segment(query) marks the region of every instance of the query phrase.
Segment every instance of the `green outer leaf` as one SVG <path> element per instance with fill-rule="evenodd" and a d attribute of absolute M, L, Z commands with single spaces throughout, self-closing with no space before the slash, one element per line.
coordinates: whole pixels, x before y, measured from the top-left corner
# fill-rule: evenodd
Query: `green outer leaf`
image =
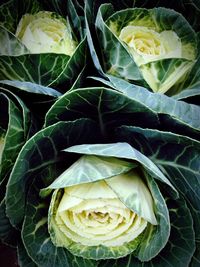
<path fill-rule="evenodd" d="M 45 125 L 49 125 L 59 120 L 71 120 L 75 118 L 86 117 L 91 117 L 99 121 L 102 133 L 106 135 L 110 133 L 112 127 L 123 124 L 143 126 L 145 120 L 145 127 L 162 129 L 166 131 L 173 131 L 177 133 L 182 133 L 184 130 L 184 134 L 200 140 L 200 107 L 190 104 L 178 101 L 164 95 L 151 93 L 144 88 L 135 86 L 122 80 L 112 76 L 112 81 L 117 89 L 121 94 L 111 89 L 105 88 L 85 88 L 74 90 L 64 95 L 55 102 L 47 113 Z M 159 120 L 156 119 L 159 115 Z"/>
<path fill-rule="evenodd" d="M 135 258 L 133 254 L 121 259 L 112 261 L 110 260 L 100 262 L 99 267 L 133 267 L 131 266 L 138 267 L 173 267 L 177 266 L 186 267 L 190 266 L 189 264 L 194 251 L 194 234 L 192 226 L 192 217 L 190 211 L 187 206 L 183 198 L 178 199 L 176 202 L 166 197 L 166 202 L 169 210 L 171 226 L 171 231 L 169 241 L 162 251 L 158 254 L 155 258 L 148 262 L 141 262 Z M 198 265 L 194 266 L 192 267 L 197 267 Z"/>
<path fill-rule="evenodd" d="M 61 120 L 67 121 L 72 120 L 83 117 L 91 118 L 98 121 L 101 133 L 105 136 L 111 132 L 112 127 L 123 124 L 141 124 L 141 119 L 138 119 L 138 116 L 141 116 L 149 126 L 152 125 L 158 125 L 157 114 L 153 112 L 149 109 L 143 106 L 142 102 L 132 100 L 121 93 L 117 92 L 117 91 L 105 88 L 84 88 L 71 91 L 65 94 L 56 101 L 49 110 L 46 115 L 45 122 L 46 126 Z"/>
<path fill-rule="evenodd" d="M 86 56 L 86 37 L 77 47 L 73 55 L 70 58 L 68 55 L 60 54 L 49 53 L 35 54 L 24 54 L 16 56 L 10 56 L 4 55 L 0 56 L 0 80 L 17 80 L 23 82 L 30 82 L 39 84 L 45 86 L 55 86 L 59 84 L 65 84 L 66 88 L 68 82 L 68 86 L 72 85 L 74 81 L 85 66 Z"/>
<path fill-rule="evenodd" d="M 37 266 L 28 255 L 26 250 L 22 242 L 23 241 L 19 241 L 17 247 L 18 262 L 20 266 L 21 267 L 37 267 Z"/>
<path fill-rule="evenodd" d="M 2 155 L 0 173 L 0 182 L 1 184 L 10 171 L 21 148 L 25 142 L 27 133 L 27 128 L 25 127 L 28 127 L 30 122 L 29 114 L 25 113 L 28 112 L 28 111 L 24 105 L 22 105 L 18 107 L 18 105 L 22 103 L 18 102 L 18 100 L 16 97 L 15 99 L 17 103 L 16 104 L 6 94 L 2 94 L 2 95 L 6 100 L 8 104 L 7 117 L 8 115 L 8 125 L 6 130 L 6 134 L 4 138 L 4 147 Z"/>
<path fill-rule="evenodd" d="M 199 0 L 189 0 L 191 1 L 183 0 L 178 1 L 168 0 L 169 1 L 163 0 L 157 0 L 153 1 L 151 0 L 139 1 L 141 0 L 132 1 L 126 0 L 122 2 L 117 0 L 113 1 L 111 0 L 111 2 L 120 2 L 120 4 L 124 2 L 128 2 L 127 6 L 122 7 L 122 8 L 127 7 L 132 7 L 133 5 L 139 7 L 151 8 L 156 7 L 160 7 L 160 6 L 173 9 L 182 14 L 187 20 L 197 33 L 200 29 L 200 25 L 199 27 L 198 19 L 200 14 L 200 4 Z"/>
<path fill-rule="evenodd" d="M 9 99 L 7 98 L 8 103 L 9 107 L 8 108 L 9 120 L 8 127 L 4 140 L 4 147 L 2 155 L 1 164 L 1 177 L 0 182 L 2 182 L 11 166 L 12 166 L 17 154 L 22 146 L 24 142 L 23 120 L 22 114 L 15 104 Z M 17 151 L 14 153 L 12 152 Z"/>
<path fill-rule="evenodd" d="M 0 223 L 1 221 L 0 228 L 0 238 L 1 242 L 2 242 L 9 245 L 14 247 L 17 245 L 17 241 L 19 236 L 19 234 L 16 230 L 16 229 L 12 227 L 8 218 L 6 215 L 6 211 L 5 198 L 1 201 L 0 206 Z"/>
<path fill-rule="evenodd" d="M 81 8 L 81 12 L 77 12 L 80 11 L 80 6 L 78 6 L 77 1 L 68 0 L 67 3 L 67 5 L 68 13 L 72 22 L 73 26 L 73 28 L 80 37 L 81 41 L 84 37 L 83 25 L 84 13 L 82 9 Z"/>
<path fill-rule="evenodd" d="M 109 3 L 101 6 L 98 12 L 95 24 L 99 41 L 102 46 L 102 53 L 104 67 L 104 71 L 114 75 L 122 77 L 126 79 L 135 80 L 142 80 L 142 77 L 138 68 L 136 64 L 133 60 L 132 56 L 123 44 L 119 40 L 111 31 L 109 27 L 106 25 L 104 21 L 108 14 L 112 12 L 112 7 Z"/>
<path fill-rule="evenodd" d="M 55 97 L 61 96 L 62 94 L 58 91 L 54 89 L 49 87 L 45 87 L 34 83 L 26 82 L 21 82 L 16 80 L 12 81 L 8 80 L 1 80 L 0 83 L 1 84 L 5 87 L 7 87 L 14 92 L 18 89 L 23 91 L 32 93 L 37 94 L 42 94 Z"/>
<path fill-rule="evenodd" d="M 85 78 L 87 74 L 87 70 L 86 65 L 79 74 L 75 81 L 74 82 L 69 90 L 69 91 L 77 89 L 81 87 L 82 87 L 82 85 L 84 82 Z"/>
<path fill-rule="evenodd" d="M 100 157 L 84 155 L 77 161 L 68 169 L 63 172 L 55 181 L 43 190 L 64 188 L 66 187 L 83 183 L 93 182 L 102 180 L 122 174 L 127 172 L 134 168 L 136 164 L 131 162 L 128 162 L 115 158 Z M 84 167 L 87 166 L 87 168 Z M 63 150 L 66 151 L 68 150 Z"/>
<path fill-rule="evenodd" d="M 168 178 L 178 191 L 183 194 L 184 197 L 187 202 L 193 217 L 196 239 L 200 239 L 200 232 L 199 228 L 200 222 L 200 151 L 200 143 L 196 141 L 183 136 L 170 133 L 161 132 L 157 130 L 143 129 L 136 127 L 128 127 L 124 126 L 116 130 L 117 139 L 119 139 L 128 142 L 139 150 L 145 155 L 153 161 Z"/>
<path fill-rule="evenodd" d="M 191 97 L 198 96 L 200 95 L 200 85 L 196 87 L 196 85 L 194 88 L 190 88 L 186 89 L 179 93 L 173 96 L 172 97 L 176 100 L 184 100 Z"/>
<path fill-rule="evenodd" d="M 44 53 L 42 54 L 25 54 L 18 56 L 0 56 L 0 70 L 1 68 L 0 77 L 1 80 L 18 80 L 22 82 L 26 81 L 43 85 L 47 86 L 53 83 L 58 77 L 65 68 L 67 63 L 70 57 L 62 54 Z"/>
<path fill-rule="evenodd" d="M 200 242 L 198 239 L 196 242 L 196 250 L 192 259 L 191 264 L 190 262 L 190 267 L 198 267 L 200 264 Z"/>
<path fill-rule="evenodd" d="M 79 44 L 76 49 L 72 56 L 70 57 L 68 62 L 62 66 L 62 71 L 61 69 L 60 73 L 56 79 L 52 82 L 48 84 L 50 86 L 55 85 L 53 86 L 60 84 L 67 88 L 67 86 L 71 86 L 85 67 L 86 64 L 87 48 L 86 36 Z"/>
<path fill-rule="evenodd" d="M 82 119 L 72 122 L 59 122 L 38 132 L 31 138 L 27 142 L 19 154 L 14 167 L 13 168 L 7 185 L 6 200 L 7 213 L 10 220 L 13 225 L 16 226 L 23 220 L 25 204 L 26 193 L 35 173 L 48 165 L 53 163 L 58 160 L 59 153 L 64 147 L 87 142 L 94 142 L 95 139 L 99 137 L 98 128 L 95 122 L 88 119 Z"/>
<path fill-rule="evenodd" d="M 200 60 L 200 31 L 197 35 L 198 41 L 198 51 L 199 51 L 197 59 L 193 67 L 189 73 L 188 73 L 186 78 L 180 85 L 176 87 L 170 92 L 169 92 L 170 94 L 175 92 L 176 93 L 174 96 L 175 99 L 180 99 L 188 97 L 195 95 L 199 95 L 200 81 L 200 72 L 199 68 Z M 186 90 L 182 90 L 185 89 L 186 87 Z"/>
<path fill-rule="evenodd" d="M 174 99 L 164 95 L 149 92 L 148 90 L 142 87 L 136 86 L 129 83 L 113 76 L 109 76 L 110 81 L 113 83 L 116 89 L 122 92 L 131 99 L 141 102 L 147 107 L 158 114 L 160 117 L 164 115 L 167 117 L 162 117 L 163 122 L 164 126 L 169 124 L 169 130 L 174 131 L 182 133 L 184 128 L 184 134 L 193 136 L 199 139 L 200 121 L 200 109 L 198 106 L 179 101 L 174 100 Z"/>
<path fill-rule="evenodd" d="M 168 209 L 164 199 L 158 187 L 158 186 L 152 177 L 146 172 L 144 172 L 147 182 L 147 184 L 151 192 L 155 205 L 155 211 L 157 219 L 158 224 L 155 228 L 154 226 L 150 224 L 147 230 L 145 231 L 141 241 L 140 246 L 138 249 L 138 253 L 136 253 L 138 259 L 142 261 L 148 261 L 157 255 L 165 246 L 168 241 L 170 233 L 170 222 Z"/>
<path fill-rule="evenodd" d="M 90 27 L 92 24 L 92 11 L 91 9 L 93 2 L 90 1 L 92 0 L 86 0 L 85 3 L 85 19 L 86 33 L 88 45 L 89 47 L 90 53 L 92 57 L 93 62 L 96 68 L 99 72 L 100 74 L 104 75 L 103 69 L 102 69 L 100 61 L 97 55 L 97 54 L 94 43 L 93 44 L 94 35 L 91 31 Z"/>
<path fill-rule="evenodd" d="M 122 143 L 117 143 L 103 144 L 79 145 L 73 146 L 68 148 L 64 150 L 66 152 L 79 153 L 87 155 L 93 155 L 109 157 L 113 157 L 126 159 L 130 159 L 135 161 L 142 165 L 153 177 L 161 181 L 171 187 L 174 190 L 175 196 L 177 192 L 173 187 L 169 181 L 162 173 L 153 162 L 146 157 L 127 143 Z M 81 183 L 77 180 L 77 184 Z"/>

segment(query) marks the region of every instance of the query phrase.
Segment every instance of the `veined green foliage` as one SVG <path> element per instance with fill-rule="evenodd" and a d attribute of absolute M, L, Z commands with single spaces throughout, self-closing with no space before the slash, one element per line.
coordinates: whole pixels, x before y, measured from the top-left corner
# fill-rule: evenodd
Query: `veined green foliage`
<path fill-rule="evenodd" d="M 0 127 L 1 131 L 1 143 L 0 148 L 1 146 L 0 176 L 0 183 L 2 183 L 11 170 L 17 156 L 21 148 L 28 138 L 31 131 L 32 121 L 32 116 L 30 112 L 22 101 L 16 96 L 5 89 L 1 88 L 0 89 L 1 105 L 0 109 L 1 115 Z"/>
<path fill-rule="evenodd" d="M 122 10 L 117 12 L 110 16 L 106 10 L 111 8 L 109 5 L 102 5 L 99 9 L 96 21 L 96 27 L 99 34 L 99 41 L 102 47 L 105 66 L 105 71 L 110 74 L 123 78 L 127 80 L 140 81 L 144 80 L 154 92 L 165 93 L 183 78 L 193 66 L 197 55 L 197 38 L 192 28 L 186 20 L 179 14 L 175 11 L 163 8 L 147 9 L 137 8 Z"/>
<path fill-rule="evenodd" d="M 59 87 L 61 91 L 69 90 L 82 72 L 85 66 L 86 56 L 86 43 L 81 24 L 80 26 L 77 38 L 73 30 L 73 26 L 77 33 L 77 24 L 73 25 L 70 21 L 70 17 L 62 17 L 60 13 L 55 13 L 55 10 L 49 11 L 45 11 L 46 6 L 44 2 L 39 5 L 38 1 L 27 3 L 17 7 L 15 19 L 13 18 L 11 9 L 15 9 L 16 0 L 13 0 L 8 3 L 0 6 L 0 13 L 8 12 L 8 17 L 2 17 L 0 24 L 0 34 L 1 38 L 0 53 L 0 80 L 17 80 L 23 82 L 30 82 L 45 86 L 50 86 Z M 68 11 L 76 12 L 75 6 L 70 2 Z M 58 28 L 60 31 L 58 35 Z"/>
<path fill-rule="evenodd" d="M 92 0 L 81 1 L 77 0 L 10 0 L 0 6 L 0 211 L 0 242 L 16 247 L 19 267 L 151 267 L 196 267 L 200 265 L 200 111 L 198 100 L 200 79 L 199 66 L 199 33 L 200 0 L 182 0 L 178 1 L 154 0 L 110 0 L 106 1 Z M 87 46 L 89 46 L 91 57 L 87 57 Z"/>
<path fill-rule="evenodd" d="M 141 91 L 145 94 L 145 102 L 140 92 L 136 94 L 126 88 L 123 83 L 117 86 L 125 91 L 121 92 L 106 88 L 87 88 L 75 89 L 60 96 L 47 113 L 45 127 L 29 139 L 20 152 L 11 173 L 7 186 L 5 204 L 7 214 L 12 225 L 21 230 L 23 241 L 23 248 L 21 253 L 27 252 L 26 259 L 34 262 L 38 265 L 48 266 L 50 262 L 55 262 L 54 266 L 64 266 L 67 261 L 70 267 L 74 260 L 78 266 L 84 263 L 89 266 L 103 265 L 120 266 L 130 261 L 130 264 L 163 266 L 178 265 L 181 261 L 182 266 L 187 267 L 191 261 L 195 262 L 198 254 L 199 224 L 199 193 L 197 189 L 199 184 L 199 124 L 197 116 L 200 107 L 177 101 L 161 94 L 159 103 L 169 101 L 169 105 L 163 106 L 155 105 L 147 90 Z M 109 247 L 101 240 L 88 246 L 89 240 L 97 238 L 95 232 L 84 235 L 85 228 L 78 231 L 73 220 L 88 221 L 84 211 L 86 202 L 91 211 L 91 203 L 97 208 L 96 204 L 100 201 L 101 205 L 103 197 L 109 198 L 109 194 L 120 201 L 128 209 L 135 213 L 146 222 L 133 240 L 116 248 L 112 242 Z M 110 199 L 105 206 L 112 210 L 114 205 Z M 183 129 L 191 138 L 181 135 Z M 69 212 L 66 208 L 73 208 L 74 216 Z M 93 212 L 90 217 L 94 219 L 97 214 Z M 162 129 L 167 123 L 169 128 Z M 113 84 L 118 81 L 113 79 Z M 173 132 L 168 131 L 173 128 Z M 105 186 L 101 187 L 102 182 Z"/>
<path fill-rule="evenodd" d="M 20 98 L 15 95 L 4 88 L 1 87 L 0 90 L 0 218 L 1 222 L 0 233 L 0 239 L 5 243 L 11 245 L 16 245 L 18 233 L 11 225 L 6 213 L 5 199 L 5 195 L 6 187 L 10 173 L 18 155 L 18 154 L 22 147 L 33 132 L 35 128 L 32 115 L 29 110 Z"/>
<path fill-rule="evenodd" d="M 138 88 L 120 79 L 110 76 L 111 79 L 115 88 L 118 88 L 119 93 L 115 90 L 104 87 L 100 88 L 85 88 L 79 89 L 66 93 L 55 102 L 46 114 L 45 123 L 45 127 L 59 121 L 65 121 L 72 120 L 84 117 L 92 119 L 99 122 L 99 131 L 106 136 L 110 134 L 111 130 L 120 125 L 124 124 L 138 126 L 143 126 L 145 123 L 145 127 L 150 128 L 155 128 L 177 133 L 183 133 L 186 135 L 199 140 L 200 121 L 199 116 L 200 114 L 198 106 L 177 101 L 164 95 L 158 94 L 154 94 L 143 88 Z"/>
<path fill-rule="evenodd" d="M 198 85 L 198 56 L 199 52 L 198 43 L 197 24 L 199 5 L 198 1 L 189 1 L 191 2 L 180 1 L 176 4 L 171 1 L 119 1 L 110 1 L 105 4 L 96 0 L 92 4 L 90 0 L 86 0 L 86 22 L 88 43 L 95 67 L 108 80 L 110 75 L 123 79 L 133 84 L 143 86 L 154 92 L 164 93 L 170 96 L 177 95 L 177 99 L 188 99 L 195 95 L 199 95 Z M 191 14 L 193 9 L 193 17 Z"/>

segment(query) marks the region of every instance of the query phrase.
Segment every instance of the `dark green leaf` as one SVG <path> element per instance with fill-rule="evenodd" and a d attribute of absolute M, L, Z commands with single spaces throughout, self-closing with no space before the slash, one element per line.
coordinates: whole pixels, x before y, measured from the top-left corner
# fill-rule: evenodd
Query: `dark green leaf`
<path fill-rule="evenodd" d="M 37 266 L 32 260 L 27 253 L 27 252 L 22 242 L 23 241 L 19 241 L 17 245 L 18 261 L 18 262 L 20 266 L 21 267 L 37 267 Z"/>
<path fill-rule="evenodd" d="M 22 16 L 23 15 L 26 13 L 35 13 L 39 11 L 40 10 L 40 6 L 37 0 L 10 0 L 0 6 L 0 24 L 13 33 L 15 33 L 17 26 L 18 23 Z"/>
<path fill-rule="evenodd" d="M 39 132 L 31 138 L 28 141 L 20 152 L 16 163 L 10 176 L 7 187 L 6 199 L 7 213 L 13 225 L 18 225 L 23 220 L 25 204 L 26 193 L 35 173 L 49 165 L 59 160 L 59 152 L 63 149 L 74 144 L 79 144 L 87 142 L 92 143 L 99 137 L 98 128 L 95 122 L 87 119 L 82 119 L 72 122 L 60 122 L 44 129 Z"/>
<path fill-rule="evenodd" d="M 7 117 L 7 121 L 6 128 L 3 128 L 7 131 L 4 137 L 4 147 L 2 155 L 0 170 L 0 183 L 2 183 L 11 170 L 11 169 L 14 164 L 16 158 L 21 148 L 25 142 L 29 133 L 31 124 L 31 120 L 29 111 L 21 100 L 15 96 L 11 93 L 10 93 L 5 90 L 1 90 L 2 92 L 0 95 L 1 99 L 4 100 L 4 105 L 1 106 L 0 110 L 3 115 Z M 0 189 L 3 190 L 4 187 Z M 7 103 L 6 105 L 5 100 Z"/>
<path fill-rule="evenodd" d="M 162 126 L 164 130 L 172 131 L 178 133 L 182 133 L 184 130 L 184 134 L 193 137 L 197 138 L 199 141 L 200 119 L 200 109 L 198 106 L 175 100 L 171 98 L 161 94 L 151 93 L 147 89 L 129 83 L 121 79 L 117 78 L 113 76 L 109 76 L 110 81 L 113 83 L 116 89 L 122 92 L 130 98 L 134 100 L 138 101 L 142 103 L 147 107 L 158 114 L 161 122 L 162 120 Z M 145 123 L 145 127 L 147 127 L 146 122 Z"/>
<path fill-rule="evenodd" d="M 131 127 L 123 126 L 116 131 L 119 139 L 130 143 L 153 161 L 168 178 L 178 191 L 183 194 L 184 197 L 187 202 L 193 217 L 195 233 L 197 239 L 200 239 L 200 232 L 199 228 L 200 222 L 200 155 L 200 143 L 187 137 L 170 133 L 166 133 L 155 130 L 136 128 L 138 127 Z"/>
<path fill-rule="evenodd" d="M 61 93 L 54 89 L 49 87 L 45 87 L 34 83 L 26 82 L 15 81 L 5 80 L 1 80 L 0 83 L 1 84 L 9 88 L 10 88 L 10 90 L 14 92 L 18 90 L 20 90 L 31 93 L 45 95 L 56 97 L 61 96 Z"/>
<path fill-rule="evenodd" d="M 117 91 L 105 88 L 85 88 L 81 89 L 74 90 L 64 95 L 58 99 L 48 112 L 46 116 L 46 125 L 49 125 L 58 121 L 67 121 L 85 117 L 87 118 L 91 118 L 98 122 L 102 135 L 107 136 L 112 135 L 112 130 L 116 125 L 127 124 L 142 125 L 144 120 L 147 125 L 151 125 L 158 126 L 159 122 L 156 113 L 152 111 L 148 108 L 144 106 L 142 102 L 136 101 L 132 99 Z"/>
<path fill-rule="evenodd" d="M 6 217 L 6 212 L 5 199 L 3 199 L 0 204 L 0 239 L 2 242 L 11 246 L 15 246 L 17 245 L 17 241 L 19 237 L 19 232 L 14 228 L 13 227 L 10 222 L 7 216 Z"/>

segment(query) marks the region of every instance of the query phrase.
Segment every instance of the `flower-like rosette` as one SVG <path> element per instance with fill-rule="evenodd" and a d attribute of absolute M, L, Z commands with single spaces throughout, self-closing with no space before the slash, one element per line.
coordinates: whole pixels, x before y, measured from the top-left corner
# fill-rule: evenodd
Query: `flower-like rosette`
<path fill-rule="evenodd" d="M 98 157 L 87 155 L 83 156 L 61 175 L 57 180 L 57 182 L 67 178 L 74 170 L 84 164 L 86 169 L 89 163 L 93 161 L 94 165 L 89 167 L 95 171 L 95 165 L 99 163 L 101 165 L 103 160 L 104 168 L 115 167 L 118 163 L 117 173 L 120 165 L 126 168 L 122 173 L 112 176 L 107 179 L 101 179 L 97 181 L 89 182 L 85 182 L 54 190 L 51 200 L 49 211 L 49 232 L 54 245 L 66 248 L 75 255 L 93 259 L 110 258 L 117 258 L 125 256 L 136 250 L 139 245 L 148 224 L 156 227 L 157 223 L 154 210 L 154 202 L 151 193 L 142 176 L 138 168 L 130 168 L 130 163 L 118 159 Z M 86 175 L 83 170 L 82 176 Z M 132 197 L 132 204 L 130 199 Z"/>
<path fill-rule="evenodd" d="M 19 23 L 16 31 L 16 35 L 21 41 L 29 50 L 32 53 L 52 53 L 65 54 L 71 56 L 74 52 L 76 48 L 77 44 L 73 37 L 71 27 L 68 20 L 66 20 L 57 14 L 47 11 L 41 11 L 35 14 L 25 14 L 21 19 Z"/>
<path fill-rule="evenodd" d="M 197 57 L 197 35 L 183 16 L 171 9 L 163 8 L 146 9 L 142 8 L 130 8 L 114 12 L 110 11 L 111 15 L 107 17 L 109 6 L 103 5 L 100 6 L 96 21 L 96 27 L 100 34 L 99 41 L 103 47 L 102 48 L 104 59 L 105 71 L 110 75 L 117 76 L 144 86 L 149 86 L 154 92 L 165 93 L 169 90 L 174 88 L 180 84 L 187 76 L 194 64 Z"/>

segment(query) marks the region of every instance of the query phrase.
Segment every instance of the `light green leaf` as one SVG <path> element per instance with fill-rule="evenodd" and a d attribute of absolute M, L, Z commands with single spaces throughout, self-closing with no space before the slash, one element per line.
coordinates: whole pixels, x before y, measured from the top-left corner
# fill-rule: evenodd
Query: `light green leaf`
<path fill-rule="evenodd" d="M 130 172 L 110 178 L 105 181 L 109 186 L 117 195 L 119 198 L 125 205 L 127 207 L 149 222 L 153 225 L 157 225 L 157 221 L 154 212 L 154 201 L 151 196 L 150 192 L 147 187 L 145 182 L 143 180 L 144 178 L 140 169 L 138 168 L 136 169 L 130 171 Z"/>
<path fill-rule="evenodd" d="M 125 173 L 129 171 L 137 164 L 129 162 L 110 157 L 109 158 L 105 157 L 101 157 L 84 155 L 77 161 L 59 176 L 47 189 L 57 189 L 79 184 L 82 183 L 94 182 L 100 180 L 107 179 L 114 176 Z M 66 151 L 68 150 L 63 150 Z"/>
<path fill-rule="evenodd" d="M 93 155 L 111 157 L 121 158 L 126 159 L 133 160 L 137 162 L 149 172 L 152 176 L 161 181 L 165 183 L 169 186 L 171 187 L 171 182 L 170 184 L 168 180 L 157 167 L 154 163 L 129 144 L 124 142 L 125 143 L 117 142 L 119 143 L 95 144 L 89 145 L 91 144 L 85 145 L 79 145 L 67 148 L 67 149 L 63 150 L 67 152 L 79 153 L 87 155 Z M 176 196 L 176 189 L 172 187 L 174 191 L 174 192 Z"/>
<path fill-rule="evenodd" d="M 100 262 L 99 267 L 133 267 L 131 266 L 138 267 L 172 267 L 181 265 L 182 267 L 186 267 L 190 266 L 190 262 L 194 252 L 194 234 L 192 226 L 192 217 L 190 211 L 187 206 L 185 201 L 182 198 L 175 202 L 166 197 L 166 202 L 169 210 L 171 227 L 171 232 L 169 237 L 169 241 L 162 251 L 153 259 L 147 262 L 142 262 L 137 259 L 133 253 L 126 257 L 116 260 L 109 260 Z M 193 267 L 197 267 L 198 259 L 195 260 Z M 148 249 L 151 249 L 150 245 Z"/>
<path fill-rule="evenodd" d="M 150 224 L 148 228 L 145 232 L 140 244 L 140 247 L 136 250 L 138 250 L 138 253 L 136 253 L 138 259 L 142 261 L 147 261 L 151 259 L 157 255 L 165 246 L 168 241 L 170 233 L 171 228 L 170 224 L 169 213 L 167 206 L 161 192 L 160 191 L 157 184 L 156 183 L 152 177 L 146 172 L 144 172 L 147 182 L 147 184 L 151 192 L 155 207 L 155 212 L 157 220 L 157 224 L 155 228 L 154 226 Z"/>
<path fill-rule="evenodd" d="M 8 86 L 9 89 L 10 87 L 12 91 L 16 91 L 16 89 L 22 90 L 23 91 L 32 93 L 37 94 L 42 94 L 50 96 L 57 97 L 62 95 L 61 93 L 54 89 L 49 87 L 45 87 L 34 83 L 26 82 L 21 82 L 16 80 L 16 81 L 5 80 L 1 80 L 0 83 L 1 84 L 4 86 Z"/>
<path fill-rule="evenodd" d="M 1 42 L 0 47 L 0 55 L 15 56 L 16 56 L 28 53 L 29 52 L 25 46 L 15 37 L 15 35 L 10 32 L 0 25 L 0 38 Z"/>

